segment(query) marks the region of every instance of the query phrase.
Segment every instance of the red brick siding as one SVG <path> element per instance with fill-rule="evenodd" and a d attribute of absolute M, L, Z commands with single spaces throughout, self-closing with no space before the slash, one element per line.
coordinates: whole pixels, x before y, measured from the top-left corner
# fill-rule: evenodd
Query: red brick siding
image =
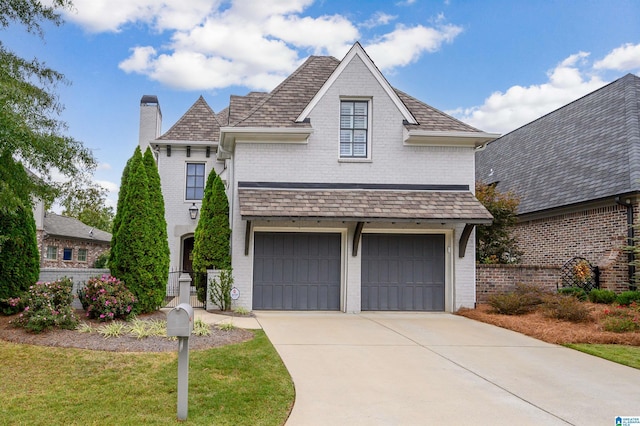
<path fill-rule="evenodd" d="M 97 258 L 105 251 L 109 249 L 110 244 L 105 242 L 70 239 L 61 239 L 50 237 L 43 240 L 42 235 L 42 231 L 37 231 L 37 237 L 40 254 L 40 264 L 41 268 L 92 268 Z M 57 246 L 57 260 L 50 260 L 46 258 L 47 250 L 48 246 Z M 73 248 L 72 260 L 66 261 L 63 260 L 63 248 Z M 87 249 L 87 260 L 83 262 L 78 261 L 78 255 L 79 249 Z"/>
<path fill-rule="evenodd" d="M 518 239 L 520 248 L 524 253 L 522 259 L 522 264 L 559 267 L 567 261 L 577 256 L 585 258 L 601 269 L 601 287 L 620 291 L 628 288 L 628 275 L 627 258 L 621 248 L 626 245 L 627 229 L 627 208 L 613 203 L 608 206 L 519 223 L 514 230 L 514 235 Z M 638 213 L 638 204 L 634 208 Z"/>
<path fill-rule="evenodd" d="M 560 282 L 561 271 L 559 267 L 545 266 L 519 265 L 479 265 L 476 265 L 476 299 L 478 303 L 485 303 L 491 295 L 513 291 L 517 284 L 521 284 L 536 285 L 549 290 L 555 290 Z"/>

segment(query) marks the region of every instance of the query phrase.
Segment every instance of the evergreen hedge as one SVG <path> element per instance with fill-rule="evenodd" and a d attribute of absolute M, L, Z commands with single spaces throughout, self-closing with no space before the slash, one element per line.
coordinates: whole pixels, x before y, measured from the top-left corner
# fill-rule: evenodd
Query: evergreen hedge
<path fill-rule="evenodd" d="M 202 274 L 208 269 L 227 269 L 231 268 L 230 243 L 231 231 L 229 225 L 229 205 L 222 179 L 212 170 L 209 174 L 206 182 L 199 220 L 194 235 L 193 259 L 192 263 L 196 278 L 195 283 L 198 293 L 198 299 L 204 302 L 206 298 L 206 281 Z"/>
<path fill-rule="evenodd" d="M 38 280 L 40 268 L 39 261 L 39 253 L 36 234 L 36 226 L 31 207 L 27 204 L 23 207 L 19 207 L 12 213 L 0 213 L 0 235 L 6 237 L 0 245 L 0 307 L 4 306 L 6 299 L 18 297 Z"/>

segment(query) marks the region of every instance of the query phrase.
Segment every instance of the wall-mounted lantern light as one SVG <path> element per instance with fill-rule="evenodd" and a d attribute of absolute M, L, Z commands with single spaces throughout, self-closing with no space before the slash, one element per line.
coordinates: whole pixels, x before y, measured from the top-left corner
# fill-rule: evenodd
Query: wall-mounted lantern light
<path fill-rule="evenodd" d="M 194 221 L 197 217 L 198 213 L 198 209 L 194 202 L 192 205 L 189 209 L 190 218 Z"/>

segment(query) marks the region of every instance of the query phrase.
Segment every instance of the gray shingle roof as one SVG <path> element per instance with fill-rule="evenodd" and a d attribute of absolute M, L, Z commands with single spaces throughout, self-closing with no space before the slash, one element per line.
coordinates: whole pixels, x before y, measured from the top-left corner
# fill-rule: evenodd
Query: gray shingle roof
<path fill-rule="evenodd" d="M 476 179 L 488 183 L 499 182 L 497 188 L 502 191 L 512 191 L 521 198 L 519 213 L 529 213 L 632 192 L 640 191 L 640 77 L 629 74 L 490 143 L 485 150 L 476 154 Z"/>
<path fill-rule="evenodd" d="M 427 191 L 375 190 L 299 190 L 260 188 L 239 188 L 240 213 L 243 219 L 260 218 L 343 219 L 383 220 L 462 221 L 466 223 L 490 223 L 492 216 L 472 194 L 466 191 L 452 192 Z"/>
<path fill-rule="evenodd" d="M 252 92 L 244 96 L 231 96 L 229 106 L 216 115 L 201 97 L 170 130 L 159 138 L 160 140 L 218 141 L 220 126 L 225 127 L 309 128 L 312 124 L 305 122 L 296 122 L 296 120 L 314 97 L 340 65 L 340 61 L 330 56 L 310 56 L 306 61 L 270 93 Z M 418 125 L 405 125 L 410 130 L 478 132 L 480 131 L 416 99 L 401 91 L 394 89 L 399 98 L 418 121 Z"/>
<path fill-rule="evenodd" d="M 220 126 L 213 110 L 212 110 L 201 95 L 198 99 L 182 117 L 164 134 L 157 139 L 161 140 L 202 141 L 218 142 L 219 137 Z"/>
<path fill-rule="evenodd" d="M 112 237 L 110 233 L 89 226 L 74 218 L 55 214 L 48 211 L 45 215 L 43 224 L 44 232 L 49 235 L 73 239 L 89 240 L 109 243 Z"/>

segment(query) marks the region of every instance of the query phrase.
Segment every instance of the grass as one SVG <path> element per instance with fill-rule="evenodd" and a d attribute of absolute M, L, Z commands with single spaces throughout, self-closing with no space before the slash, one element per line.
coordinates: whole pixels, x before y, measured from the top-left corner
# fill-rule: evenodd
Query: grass
<path fill-rule="evenodd" d="M 632 346 L 608 344 L 567 344 L 565 346 L 585 353 L 599 357 L 634 368 L 640 369 L 640 347 L 636 346 Z"/>
<path fill-rule="evenodd" d="M 0 341 L 0 363 L 3 367 L 3 378 L 0 382 L 0 419 L 10 419 L 13 425 L 99 425 L 106 424 L 131 425 L 162 425 L 174 423 L 193 425 L 283 425 L 294 401 L 294 389 L 289 375 L 273 347 L 262 330 L 256 330 L 254 339 L 243 343 L 205 350 L 190 352 L 189 403 L 187 422 L 177 422 L 177 352 L 163 353 L 119 353 L 22 345 Z"/>

